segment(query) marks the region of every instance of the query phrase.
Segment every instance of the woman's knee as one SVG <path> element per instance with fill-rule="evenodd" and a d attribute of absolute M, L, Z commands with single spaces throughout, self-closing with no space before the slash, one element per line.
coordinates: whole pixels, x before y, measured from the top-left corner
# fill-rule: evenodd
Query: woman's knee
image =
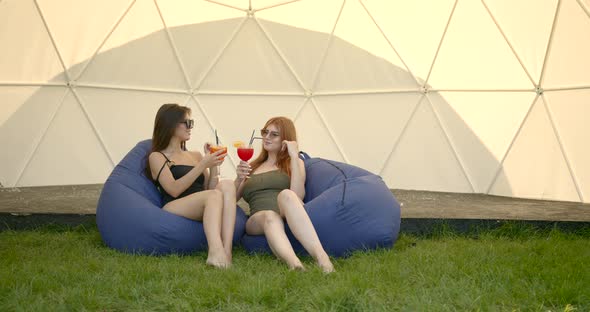
<path fill-rule="evenodd" d="M 257 212 L 249 217 L 246 223 L 246 233 L 250 235 L 263 235 L 269 229 L 269 225 L 273 226 L 273 223 L 277 221 L 280 222 L 283 220 L 276 220 L 276 218 L 272 213 L 277 214 L 273 211 L 264 210 Z"/>
<path fill-rule="evenodd" d="M 230 180 L 226 180 L 228 179 L 219 181 L 216 187 L 216 189 L 221 191 L 224 194 L 228 194 L 231 196 L 235 196 L 235 192 L 236 192 L 234 183 Z"/>
<path fill-rule="evenodd" d="M 282 219 L 279 214 L 274 211 L 270 210 L 266 210 L 264 211 L 257 212 L 263 215 L 262 216 L 263 222 L 263 227 L 266 228 L 270 226 L 273 226 L 277 224 L 282 224 Z"/>
<path fill-rule="evenodd" d="M 279 193 L 277 200 L 278 202 L 279 212 L 280 216 L 285 217 L 287 209 L 295 210 L 304 209 L 303 205 L 298 197 L 293 191 L 289 190 L 284 190 Z"/>
<path fill-rule="evenodd" d="M 298 198 L 296 194 L 292 190 L 288 189 L 283 189 L 278 195 L 277 199 L 280 205 L 282 203 L 287 203 L 294 200 L 297 201 Z"/>
<path fill-rule="evenodd" d="M 207 192 L 208 201 L 222 201 L 223 199 L 223 194 L 220 189 L 215 189 L 213 190 L 209 190 L 205 191 Z"/>

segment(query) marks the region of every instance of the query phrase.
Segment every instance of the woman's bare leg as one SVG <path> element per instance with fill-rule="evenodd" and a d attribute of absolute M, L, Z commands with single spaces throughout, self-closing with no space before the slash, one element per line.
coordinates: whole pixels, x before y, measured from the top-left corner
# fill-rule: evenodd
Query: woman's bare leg
<path fill-rule="evenodd" d="M 296 255 L 285 232 L 283 220 L 278 213 L 270 210 L 264 210 L 256 213 L 249 218 L 246 224 L 246 233 L 250 235 L 265 235 L 271 249 L 276 256 L 283 261 L 286 262 L 290 269 L 305 270 L 300 260 Z"/>
<path fill-rule="evenodd" d="M 233 237 L 234 233 L 236 216 L 236 190 L 233 181 L 227 180 L 222 180 L 217 184 L 216 188 L 222 192 L 223 196 L 223 207 L 221 229 L 221 237 L 224 249 L 228 259 L 231 263 L 232 257 Z"/>
<path fill-rule="evenodd" d="M 223 268 L 228 266 L 232 263 L 229 262 L 222 244 L 221 234 L 222 202 L 223 197 L 221 191 L 217 190 L 208 190 L 195 193 L 179 199 L 174 200 L 166 204 L 163 209 L 170 212 L 193 220 L 202 221 L 208 245 L 208 253 L 207 264 Z"/>
<path fill-rule="evenodd" d="M 278 198 L 279 209 L 281 214 L 286 220 L 294 235 L 308 252 L 316 261 L 323 271 L 327 273 L 334 271 L 334 268 L 318 237 L 314 227 L 301 201 L 293 191 L 287 189 L 280 192 Z"/>

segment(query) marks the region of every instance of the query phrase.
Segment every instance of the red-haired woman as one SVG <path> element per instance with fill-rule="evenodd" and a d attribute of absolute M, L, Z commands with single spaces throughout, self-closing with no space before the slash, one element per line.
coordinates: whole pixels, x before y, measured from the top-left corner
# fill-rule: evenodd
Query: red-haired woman
<path fill-rule="evenodd" d="M 250 204 L 250 216 L 246 224 L 246 232 L 250 235 L 265 235 L 271 249 L 276 256 L 288 264 L 290 269 L 304 270 L 303 265 L 295 253 L 285 233 L 284 222 L 286 221 L 295 236 L 317 263 L 322 270 L 327 273 L 334 271 L 333 266 L 319 239 L 311 221 L 304 208 L 302 200 L 305 194 L 304 186 L 306 175 L 303 161 L 297 157 L 299 153 L 295 127 L 292 121 L 285 117 L 276 117 L 267 121 L 261 132 L 263 140 L 263 148 L 259 156 L 250 164 L 242 161 L 237 169 L 237 176 L 235 183 L 237 190 L 237 198 L 243 197 Z"/>

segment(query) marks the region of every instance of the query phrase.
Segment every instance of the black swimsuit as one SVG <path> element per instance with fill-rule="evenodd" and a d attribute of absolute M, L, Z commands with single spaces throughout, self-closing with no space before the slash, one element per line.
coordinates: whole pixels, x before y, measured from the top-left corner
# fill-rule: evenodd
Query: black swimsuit
<path fill-rule="evenodd" d="M 155 180 L 156 185 L 162 194 L 163 198 L 163 205 L 164 205 L 173 200 L 184 197 L 191 194 L 205 190 L 204 189 L 204 182 L 205 178 L 203 173 L 182 193 L 176 198 L 168 194 L 160 184 L 159 181 L 159 177 L 163 169 L 166 164 L 170 163 L 169 168 L 175 180 L 177 180 L 181 178 L 191 170 L 195 166 L 185 165 L 176 165 L 171 161 L 168 158 L 164 153 L 160 152 L 166 159 L 166 161 L 160 170 Z"/>

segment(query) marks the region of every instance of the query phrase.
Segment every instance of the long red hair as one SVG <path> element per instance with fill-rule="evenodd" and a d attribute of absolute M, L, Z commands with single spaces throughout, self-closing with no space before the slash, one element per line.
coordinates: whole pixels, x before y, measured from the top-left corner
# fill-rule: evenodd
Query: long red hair
<path fill-rule="evenodd" d="M 293 121 L 286 117 L 273 117 L 267 121 L 263 129 L 265 129 L 271 125 L 273 125 L 277 127 L 280 134 L 281 143 L 283 140 L 292 141 L 297 141 L 296 130 Z M 280 151 L 277 156 L 277 162 L 276 164 L 279 169 L 291 177 L 290 159 L 291 160 L 287 150 L 285 149 L 284 151 Z M 260 154 L 255 160 L 251 162 L 252 172 L 253 172 L 268 159 L 268 152 L 263 148 Z"/>

